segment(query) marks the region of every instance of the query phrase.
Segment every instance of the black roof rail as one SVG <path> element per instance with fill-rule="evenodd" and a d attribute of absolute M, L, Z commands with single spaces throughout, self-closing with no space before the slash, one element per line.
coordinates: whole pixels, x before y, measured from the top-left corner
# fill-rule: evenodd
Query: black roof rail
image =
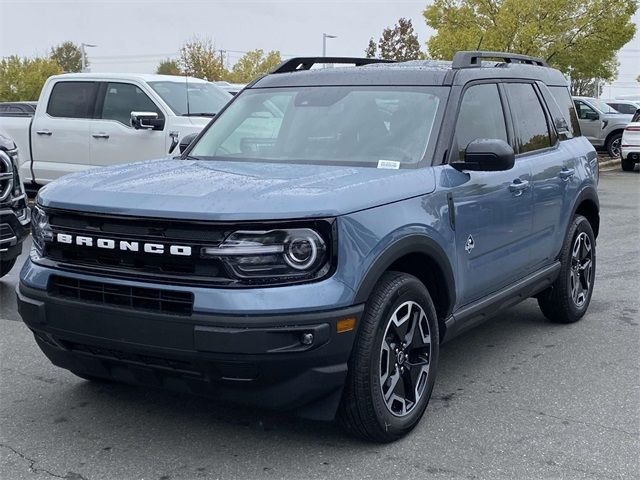
<path fill-rule="evenodd" d="M 311 69 L 312 66 L 316 64 L 352 64 L 356 66 L 360 66 L 377 63 L 392 63 L 395 61 L 382 59 L 370 58 L 344 57 L 296 57 L 284 61 L 270 73 L 274 74 L 281 73 L 286 73 Z"/>
<path fill-rule="evenodd" d="M 459 51 L 454 56 L 452 64 L 453 69 L 473 68 L 481 66 L 481 58 L 489 58 L 500 59 L 506 63 L 518 63 L 538 66 L 549 67 L 548 63 L 543 59 L 525 55 L 504 52 L 482 51 Z"/>

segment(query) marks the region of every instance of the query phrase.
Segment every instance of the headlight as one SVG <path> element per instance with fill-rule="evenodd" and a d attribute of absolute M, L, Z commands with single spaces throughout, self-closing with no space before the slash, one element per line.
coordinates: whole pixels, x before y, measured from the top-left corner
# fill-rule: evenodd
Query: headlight
<path fill-rule="evenodd" d="M 32 219 L 31 223 L 32 231 L 33 246 L 38 255 L 44 254 L 45 242 L 53 240 L 53 233 L 50 225 L 48 216 L 44 210 L 37 205 L 35 205 L 32 210 Z"/>
<path fill-rule="evenodd" d="M 19 172 L 20 161 L 19 160 L 19 152 L 17 148 L 7 152 L 10 157 L 12 161 L 13 175 L 13 196 L 17 198 L 25 194 L 24 186 Z"/>
<path fill-rule="evenodd" d="M 317 278 L 326 274 L 330 268 L 329 253 L 327 245 L 321 234 L 311 228 L 294 228 L 263 231 L 236 231 L 231 234 L 217 247 L 203 247 L 202 256 L 219 258 L 237 278 L 248 280 L 254 279 L 260 282 L 266 282 L 281 281 L 285 279 L 300 280 Z"/>

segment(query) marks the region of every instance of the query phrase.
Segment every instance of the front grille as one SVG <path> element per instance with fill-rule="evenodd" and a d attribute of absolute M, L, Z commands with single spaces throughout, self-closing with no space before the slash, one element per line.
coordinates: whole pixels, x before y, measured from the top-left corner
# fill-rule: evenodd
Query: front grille
<path fill-rule="evenodd" d="M 51 228 L 54 234 L 60 233 L 85 236 L 95 239 L 103 237 L 116 241 L 137 242 L 141 245 L 145 243 L 158 243 L 166 246 L 177 245 L 190 247 L 192 254 L 188 256 L 148 253 L 141 251 L 95 248 L 55 242 L 48 243 L 42 256 L 64 267 L 69 265 L 75 270 L 83 270 L 90 273 L 103 272 L 111 277 L 138 278 L 167 283 L 228 285 L 234 281 L 228 274 L 220 259 L 200 257 L 200 252 L 203 246 L 218 246 L 232 230 L 234 226 L 197 222 L 87 214 L 53 210 L 48 212 Z"/>
<path fill-rule="evenodd" d="M 0 201 L 6 200 L 9 196 L 11 192 L 13 185 L 13 166 L 12 162 L 10 158 L 4 151 L 0 150 Z"/>
<path fill-rule="evenodd" d="M 191 362 L 173 359 L 164 358 L 159 356 L 133 353 L 115 349 L 77 343 L 57 339 L 58 342 L 67 349 L 74 352 L 104 359 L 111 360 L 172 371 L 179 373 L 184 373 L 196 376 L 202 375 Z"/>
<path fill-rule="evenodd" d="M 9 224 L 0 224 L 0 242 L 5 241 L 12 239 L 16 236 L 15 233 L 12 228 Z"/>
<path fill-rule="evenodd" d="M 53 275 L 50 279 L 48 292 L 54 296 L 94 303 L 115 306 L 123 308 L 169 314 L 186 315 L 191 315 L 193 307 L 193 294 L 190 292 L 174 291 L 142 287 L 132 287 L 78 279 Z"/>

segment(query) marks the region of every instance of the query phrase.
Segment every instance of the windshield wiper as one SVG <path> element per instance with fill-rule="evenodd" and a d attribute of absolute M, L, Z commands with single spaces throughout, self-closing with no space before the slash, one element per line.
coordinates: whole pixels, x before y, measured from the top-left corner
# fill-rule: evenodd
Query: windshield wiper
<path fill-rule="evenodd" d="M 181 115 L 191 117 L 195 116 L 206 117 L 213 117 L 217 114 L 216 113 L 208 112 L 198 112 L 196 113 L 192 112 L 188 112 L 190 113 L 185 113 Z"/>

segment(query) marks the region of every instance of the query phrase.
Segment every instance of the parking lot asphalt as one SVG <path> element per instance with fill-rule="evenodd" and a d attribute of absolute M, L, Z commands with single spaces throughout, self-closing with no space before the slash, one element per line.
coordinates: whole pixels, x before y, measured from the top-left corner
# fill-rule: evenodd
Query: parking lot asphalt
<path fill-rule="evenodd" d="M 87 382 L 49 364 L 16 312 L 14 294 L 19 268 L 0 281 L 0 479 L 146 479 L 161 480 L 211 478 L 266 479 L 329 478 L 356 479 L 495 478 L 640 478 L 640 174 L 616 170 L 602 174 L 600 183 L 601 231 L 597 246 L 597 270 L 595 290 L 589 312 L 582 321 L 572 325 L 555 325 L 546 321 L 531 299 L 443 346 L 436 388 L 424 418 L 412 435 L 391 445 L 376 445 L 349 438 L 332 424 L 304 421 L 281 414 L 249 410 L 189 396 L 116 384 Z"/>

